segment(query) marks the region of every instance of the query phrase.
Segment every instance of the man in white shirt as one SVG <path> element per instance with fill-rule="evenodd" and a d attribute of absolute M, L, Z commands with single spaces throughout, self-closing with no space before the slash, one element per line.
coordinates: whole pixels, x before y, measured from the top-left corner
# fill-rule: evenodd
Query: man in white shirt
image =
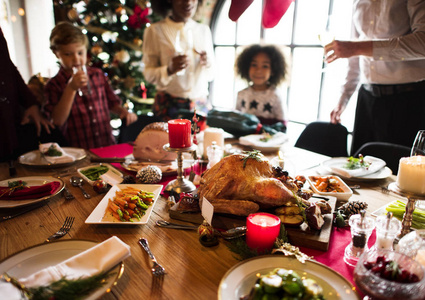
<path fill-rule="evenodd" d="M 331 113 L 331 123 L 339 123 L 341 115 L 359 83 L 361 84 L 358 95 L 351 153 L 355 153 L 364 143 L 372 141 L 379 141 L 405 145 L 411 147 L 418 130 L 425 129 L 425 0 L 354 0 L 353 15 L 353 41 L 335 41 L 325 46 L 325 61 L 330 63 L 339 58 L 349 58 L 349 67 L 339 102 Z"/>

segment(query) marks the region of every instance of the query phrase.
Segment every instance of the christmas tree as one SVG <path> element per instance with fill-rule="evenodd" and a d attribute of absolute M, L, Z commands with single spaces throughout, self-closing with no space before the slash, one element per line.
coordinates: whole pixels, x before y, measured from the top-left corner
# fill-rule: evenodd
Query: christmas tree
<path fill-rule="evenodd" d="M 88 52 L 90 65 L 100 68 L 106 73 L 116 93 L 122 100 L 124 104 L 134 106 L 134 112 L 140 114 L 150 110 L 150 104 L 155 94 L 155 86 L 145 81 L 143 73 L 142 54 L 142 40 L 145 28 L 150 24 L 160 19 L 150 10 L 150 3 L 146 0 L 64 0 L 55 3 L 67 10 L 67 18 L 83 29 L 89 40 L 89 47 Z"/>

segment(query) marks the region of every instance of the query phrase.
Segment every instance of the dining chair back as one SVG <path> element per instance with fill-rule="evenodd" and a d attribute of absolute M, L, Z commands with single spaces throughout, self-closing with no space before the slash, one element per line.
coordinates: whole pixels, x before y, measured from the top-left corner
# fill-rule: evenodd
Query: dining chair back
<path fill-rule="evenodd" d="M 295 147 L 298 147 L 332 157 L 348 157 L 348 152 L 347 142 L 348 136 L 348 131 L 346 127 L 341 124 L 333 124 L 328 122 L 317 121 L 309 123 L 300 135 L 295 143 Z"/>
<path fill-rule="evenodd" d="M 406 157 L 410 156 L 410 152 L 411 148 L 407 147 L 407 146 L 384 142 L 368 142 L 361 146 L 356 152 L 353 156 L 357 158 L 360 153 L 364 156 L 368 155 L 378 157 L 386 162 L 386 166 L 392 170 L 393 174 L 398 175 L 399 161 L 401 157 Z"/>

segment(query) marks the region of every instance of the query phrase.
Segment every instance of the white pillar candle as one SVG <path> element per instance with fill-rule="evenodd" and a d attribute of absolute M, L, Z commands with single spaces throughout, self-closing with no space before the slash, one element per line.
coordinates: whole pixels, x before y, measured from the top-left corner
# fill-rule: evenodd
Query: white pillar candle
<path fill-rule="evenodd" d="M 399 169 L 397 177 L 397 184 L 399 188 L 403 191 L 421 195 L 425 195 L 425 156 L 414 156 L 410 157 L 404 157 L 400 159 L 399 164 Z"/>
<path fill-rule="evenodd" d="M 215 141 L 217 146 L 220 146 L 223 150 L 224 148 L 224 133 L 223 129 L 219 128 L 216 128 L 210 127 L 206 129 L 205 129 L 204 133 L 203 144 L 203 157 L 207 159 L 207 150 L 209 146 L 211 146 L 213 141 Z"/>

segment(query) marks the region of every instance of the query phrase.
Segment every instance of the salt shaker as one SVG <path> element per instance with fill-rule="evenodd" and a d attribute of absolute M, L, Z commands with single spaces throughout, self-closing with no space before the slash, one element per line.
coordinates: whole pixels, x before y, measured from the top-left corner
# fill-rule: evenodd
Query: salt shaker
<path fill-rule="evenodd" d="M 376 222 L 376 237 L 377 235 L 376 243 L 372 248 L 381 249 L 393 250 L 393 246 L 395 238 L 397 237 L 400 232 L 401 228 L 401 222 L 395 218 L 393 218 L 393 214 L 390 212 L 388 212 L 387 215 L 377 217 Z"/>
<path fill-rule="evenodd" d="M 223 148 L 217 145 L 217 144 L 214 140 L 211 145 L 207 149 L 208 162 L 207 169 L 209 169 L 219 162 L 223 156 L 224 152 Z"/>
<path fill-rule="evenodd" d="M 373 218 L 365 216 L 365 212 L 363 209 L 360 214 L 352 215 L 349 220 L 349 224 L 351 228 L 351 232 L 352 240 L 350 244 L 346 248 L 344 254 L 344 260 L 348 265 L 355 266 L 361 255 L 366 251 L 368 251 L 367 243 L 372 232 L 375 227 L 375 223 Z"/>

